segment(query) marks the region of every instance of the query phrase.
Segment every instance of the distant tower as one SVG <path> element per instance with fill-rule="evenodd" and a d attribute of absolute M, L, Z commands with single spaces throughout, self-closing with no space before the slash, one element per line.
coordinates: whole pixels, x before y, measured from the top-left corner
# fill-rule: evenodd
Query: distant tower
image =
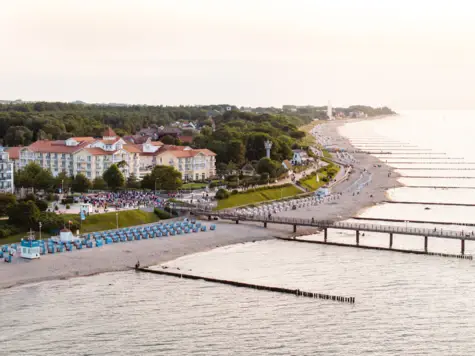
<path fill-rule="evenodd" d="M 332 120 L 333 119 L 333 115 L 332 108 L 330 100 L 328 103 L 327 110 L 327 115 L 329 120 Z"/>
<path fill-rule="evenodd" d="M 272 147 L 272 142 L 269 140 L 268 140 L 264 142 L 264 144 L 266 151 L 266 157 L 269 158 L 270 158 L 270 151 Z"/>

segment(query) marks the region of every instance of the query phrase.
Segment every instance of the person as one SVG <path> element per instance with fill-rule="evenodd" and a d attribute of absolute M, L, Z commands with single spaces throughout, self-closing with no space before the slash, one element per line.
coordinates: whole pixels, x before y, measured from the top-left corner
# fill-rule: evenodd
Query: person
<path fill-rule="evenodd" d="M 314 217 L 312 217 L 311 222 L 314 223 L 315 221 Z"/>
<path fill-rule="evenodd" d="M 140 263 L 138 260 L 137 263 L 135 265 L 135 269 L 141 268 L 140 267 Z"/>

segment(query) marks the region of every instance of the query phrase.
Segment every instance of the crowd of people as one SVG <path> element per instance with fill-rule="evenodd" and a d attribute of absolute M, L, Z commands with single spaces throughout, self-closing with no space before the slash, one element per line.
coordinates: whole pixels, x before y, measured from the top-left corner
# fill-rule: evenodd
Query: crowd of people
<path fill-rule="evenodd" d="M 105 213 L 109 208 L 122 209 L 135 209 L 143 207 L 163 207 L 167 199 L 161 197 L 153 192 L 135 191 L 123 191 L 119 192 L 110 192 L 92 195 L 83 196 L 81 200 L 92 205 L 95 212 L 99 212 L 99 209 L 104 209 Z"/>

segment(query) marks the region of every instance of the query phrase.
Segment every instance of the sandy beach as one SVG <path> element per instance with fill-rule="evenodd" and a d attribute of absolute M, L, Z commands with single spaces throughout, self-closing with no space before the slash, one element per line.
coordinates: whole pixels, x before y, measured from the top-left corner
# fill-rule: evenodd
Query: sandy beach
<path fill-rule="evenodd" d="M 269 225 L 267 229 L 253 223 L 244 223 L 212 222 L 217 224 L 217 230 L 192 234 L 180 235 L 161 238 L 108 245 L 101 248 L 96 248 L 45 256 L 38 260 L 28 261 L 15 259 L 14 264 L 0 263 L 0 288 L 8 288 L 16 285 L 54 279 L 61 279 L 129 269 L 139 260 L 142 266 L 160 264 L 188 254 L 200 252 L 227 245 L 270 239 L 276 236 L 283 237 L 292 235 L 292 226 Z M 388 177 L 389 168 L 376 158 L 366 154 L 353 154 L 359 162 L 348 179 L 333 188 L 333 192 L 342 192 L 341 199 L 321 205 L 283 212 L 277 215 L 291 217 L 344 220 L 356 215 L 363 209 L 379 203 L 386 199 L 386 190 L 399 185 L 396 174 Z M 351 149 L 349 141 L 338 134 L 338 127 L 345 124 L 345 121 L 332 121 L 322 125 L 323 134 L 333 140 L 340 148 Z M 346 191 L 358 178 L 364 169 L 374 174 L 372 180 L 359 194 L 354 196 Z M 311 229 L 298 229 L 298 235 L 307 235 L 316 232 Z"/>

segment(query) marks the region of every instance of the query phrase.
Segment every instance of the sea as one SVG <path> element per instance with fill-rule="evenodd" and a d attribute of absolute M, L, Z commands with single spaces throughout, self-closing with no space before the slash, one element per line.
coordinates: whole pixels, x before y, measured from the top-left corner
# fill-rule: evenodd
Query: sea
<path fill-rule="evenodd" d="M 0 291 L 0 355 L 167 355 L 462 355 L 471 355 L 475 347 L 475 261 L 342 247 L 295 243 L 273 240 L 224 247 L 180 258 L 167 264 L 169 269 L 191 270 L 195 274 L 329 294 L 355 297 L 356 303 L 352 305 L 208 283 L 134 272 L 108 273 L 94 276 L 36 283 Z M 420 226 L 471 233 L 475 228 L 465 224 L 475 224 L 475 191 L 475 111 L 410 111 L 390 118 L 347 123 L 339 131 L 358 147 L 371 150 L 400 175 L 403 186 L 388 190 L 388 199 L 397 202 L 378 205 L 361 212 L 360 218 L 401 219 L 399 226 Z M 460 254 L 460 241 L 430 238 L 429 251 Z M 423 250 L 423 238 L 394 235 L 394 248 Z M 363 245 L 388 246 L 388 235 L 367 233 L 360 238 Z M 329 241 L 354 243 L 355 235 L 342 231 L 330 231 Z M 475 243 L 466 242 L 466 254 L 475 254 Z M 423 224 L 409 222 L 416 220 L 443 222 L 447 224 Z M 392 151 L 393 155 L 382 155 L 380 151 Z M 321 239 L 319 234 L 308 239 Z"/>

